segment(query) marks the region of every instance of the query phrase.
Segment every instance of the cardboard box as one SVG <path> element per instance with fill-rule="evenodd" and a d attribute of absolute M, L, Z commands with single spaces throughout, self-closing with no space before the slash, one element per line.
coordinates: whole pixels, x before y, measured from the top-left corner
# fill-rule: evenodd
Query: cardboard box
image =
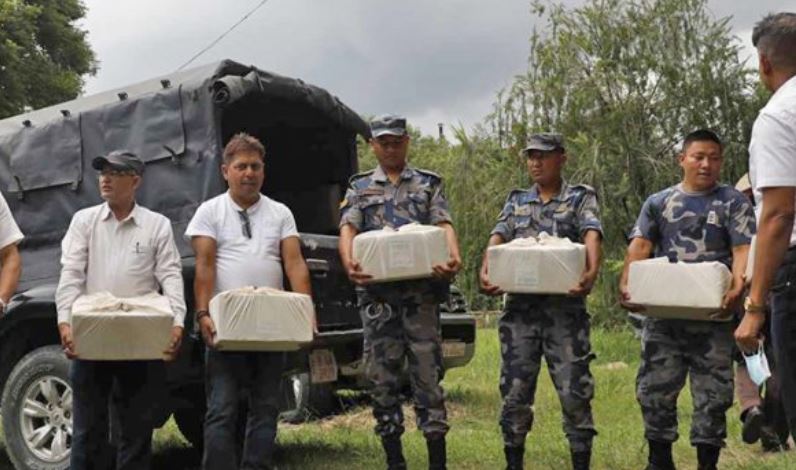
<path fill-rule="evenodd" d="M 432 277 L 434 265 L 445 264 L 449 258 L 449 253 L 445 231 L 440 227 L 415 224 L 407 224 L 396 230 L 390 228 L 358 234 L 353 241 L 353 256 L 360 264 L 364 273 L 373 276 L 372 283 L 425 278 Z"/>
<path fill-rule="evenodd" d="M 73 304 L 71 320 L 75 352 L 80 359 L 93 360 L 155 360 L 164 358 L 163 352 L 168 348 L 171 338 L 174 316 L 167 297 L 154 293 L 142 296 L 126 298 L 118 298 L 106 292 L 80 296 Z"/>
<path fill-rule="evenodd" d="M 710 321 L 728 321 L 733 317 L 721 311 L 723 297 L 731 285 L 732 278 L 730 270 L 723 264 L 719 262 L 685 263 L 670 263 L 667 257 L 632 262 L 629 269 L 629 284 L 630 302 L 646 307 L 643 314 L 650 317 Z"/>
<path fill-rule="evenodd" d="M 489 247 L 487 257 L 489 282 L 498 286 L 504 291 L 510 293 L 541 294 L 566 294 L 578 284 L 586 265 L 586 249 L 583 244 L 575 243 L 565 238 L 552 237 L 544 233 L 537 239 L 532 237 L 515 239 L 508 243 Z"/>
<path fill-rule="evenodd" d="M 223 351 L 295 351 L 313 340 L 312 322 L 315 314 L 311 296 L 269 288 L 246 287 L 225 291 L 215 296 L 210 302 L 209 311 L 217 331 L 215 342 L 216 348 Z"/>

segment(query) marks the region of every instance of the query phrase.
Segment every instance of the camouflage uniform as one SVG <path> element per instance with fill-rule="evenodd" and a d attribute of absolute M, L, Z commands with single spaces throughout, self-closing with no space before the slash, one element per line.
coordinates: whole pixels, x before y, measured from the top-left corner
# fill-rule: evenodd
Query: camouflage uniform
<path fill-rule="evenodd" d="M 502 362 L 500 384 L 503 406 L 500 422 L 505 444 L 512 447 L 523 446 L 533 421 L 533 403 L 542 356 L 546 359 L 551 376 L 562 405 L 564 431 L 574 452 L 589 450 L 595 434 L 590 403 L 594 394 L 594 381 L 588 366 L 595 356 L 591 351 L 589 335 L 590 323 L 584 299 L 559 295 L 514 295 L 508 296 L 499 324 Z M 536 236 L 543 232 L 581 243 L 587 230 L 595 230 L 603 234 L 595 191 L 588 186 L 563 184 L 560 193 L 546 203 L 542 202 L 535 185 L 529 190 L 515 190 L 509 195 L 492 234 L 498 234 L 507 242 L 516 238 Z"/>
<path fill-rule="evenodd" d="M 447 296 L 448 283 L 425 279 L 374 284 L 358 289 L 358 300 L 364 328 L 364 356 L 366 363 L 366 374 L 373 387 L 375 432 L 382 437 L 402 434 L 404 430 L 400 396 L 402 373 L 407 360 L 418 426 L 426 436 L 444 436 L 449 429 L 442 389 L 439 383 L 443 375 L 438 304 Z M 392 184 L 381 167 L 353 176 L 343 204 L 340 225 L 351 224 L 360 233 L 389 227 L 396 228 L 411 222 L 432 225 L 451 221 L 447 203 L 442 192 L 441 178 L 433 173 L 408 167 L 402 171 L 398 184 Z"/>
<path fill-rule="evenodd" d="M 726 436 L 726 410 L 732 405 L 733 393 L 732 357 L 734 344 L 732 323 L 646 318 L 643 324 L 641 362 L 637 379 L 637 399 L 642 409 L 646 438 L 653 441 L 672 442 L 677 439 L 677 398 L 689 375 L 694 409 L 690 439 L 692 445 L 703 444 L 722 447 Z M 719 261 L 732 268 L 732 247 L 749 244 L 755 228 L 752 206 L 743 194 L 726 185 L 718 185 L 712 190 L 700 193 L 687 193 L 678 184 L 655 194 L 646 200 L 630 238 L 640 237 L 655 243 L 655 256 L 666 256 L 672 261 L 696 262 Z"/>

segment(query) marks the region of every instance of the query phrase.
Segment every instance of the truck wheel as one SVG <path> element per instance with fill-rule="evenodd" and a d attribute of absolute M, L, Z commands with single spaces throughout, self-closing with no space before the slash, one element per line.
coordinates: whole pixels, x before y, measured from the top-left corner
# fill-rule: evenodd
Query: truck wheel
<path fill-rule="evenodd" d="M 53 345 L 39 348 L 29 353 L 20 360 L 13 369 L 6 383 L 2 399 L 2 421 L 7 452 L 15 468 L 51 470 L 68 469 L 72 438 L 72 390 L 69 381 L 70 362 L 64 355 L 60 346 Z"/>
<path fill-rule="evenodd" d="M 338 407 L 339 401 L 331 384 L 312 384 L 308 373 L 301 373 L 290 376 L 286 381 L 287 392 L 292 394 L 296 404 L 294 409 L 283 411 L 280 417 L 284 421 L 292 423 L 299 423 L 304 422 L 311 418 L 323 417 L 332 414 Z"/>

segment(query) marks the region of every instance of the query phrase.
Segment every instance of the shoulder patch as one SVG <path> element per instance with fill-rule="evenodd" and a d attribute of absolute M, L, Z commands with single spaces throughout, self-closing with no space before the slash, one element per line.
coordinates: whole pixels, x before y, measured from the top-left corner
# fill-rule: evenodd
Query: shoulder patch
<path fill-rule="evenodd" d="M 358 179 L 371 175 L 375 170 L 376 169 L 372 169 L 367 171 L 357 173 L 353 175 L 349 178 L 349 182 L 352 182 Z"/>
<path fill-rule="evenodd" d="M 527 194 L 529 190 L 521 189 L 513 189 L 509 194 L 506 199 L 506 202 L 509 202 L 519 198 L 523 195 Z"/>
<path fill-rule="evenodd" d="M 436 173 L 428 170 L 422 169 L 415 169 L 415 171 L 423 175 L 431 177 L 441 181 L 442 177 Z"/>
<path fill-rule="evenodd" d="M 582 190 L 588 193 L 592 193 L 596 194 L 596 192 L 595 188 L 589 185 L 583 184 L 574 184 L 570 186 L 574 189 L 577 189 Z"/>

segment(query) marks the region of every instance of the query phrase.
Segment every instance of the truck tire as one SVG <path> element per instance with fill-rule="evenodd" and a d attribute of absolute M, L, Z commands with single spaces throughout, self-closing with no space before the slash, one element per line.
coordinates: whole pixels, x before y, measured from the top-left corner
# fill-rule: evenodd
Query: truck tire
<path fill-rule="evenodd" d="M 6 447 L 9 457 L 16 469 L 52 470 L 68 469 L 71 450 L 72 424 L 72 391 L 69 379 L 70 362 L 65 356 L 60 346 L 53 345 L 38 348 L 29 353 L 20 360 L 13 369 L 5 385 L 2 400 L 2 421 Z"/>
<path fill-rule="evenodd" d="M 283 411 L 280 416 L 281 420 L 291 423 L 301 423 L 313 418 L 323 417 L 332 414 L 339 406 L 339 400 L 334 391 L 332 384 L 312 384 L 308 373 L 301 373 L 290 376 L 286 381 L 287 392 L 292 394 L 296 404 L 294 409 Z"/>

